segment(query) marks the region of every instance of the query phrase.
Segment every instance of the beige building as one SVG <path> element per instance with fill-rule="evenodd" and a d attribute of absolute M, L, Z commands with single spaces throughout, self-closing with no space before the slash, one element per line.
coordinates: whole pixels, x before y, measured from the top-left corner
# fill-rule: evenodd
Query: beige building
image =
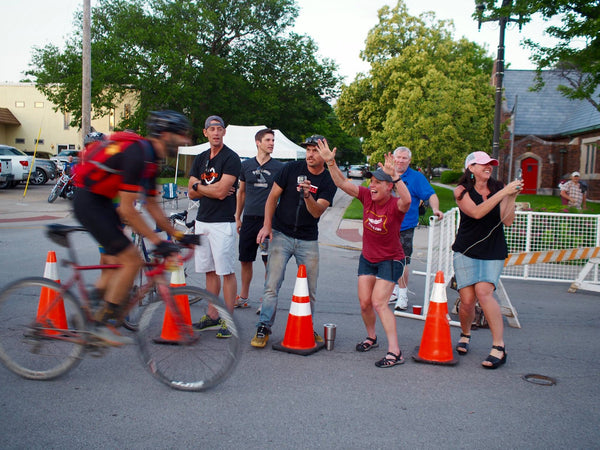
<path fill-rule="evenodd" d="M 78 128 L 69 126 L 71 118 L 70 113 L 63 113 L 54 110 L 55 104 L 51 103 L 32 83 L 0 83 L 0 144 L 10 145 L 22 150 L 33 151 L 39 138 L 37 151 L 55 154 L 66 149 L 81 149 L 84 137 Z M 121 119 L 130 113 L 134 103 L 133 99 L 130 104 L 126 102 L 102 118 L 92 120 L 91 124 L 94 130 L 107 134 L 113 131 Z"/>

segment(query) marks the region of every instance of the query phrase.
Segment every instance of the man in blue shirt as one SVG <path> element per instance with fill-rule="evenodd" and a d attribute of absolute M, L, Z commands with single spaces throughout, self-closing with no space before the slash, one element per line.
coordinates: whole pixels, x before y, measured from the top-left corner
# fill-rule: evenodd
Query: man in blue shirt
<path fill-rule="evenodd" d="M 395 310 L 398 311 L 406 310 L 408 306 L 408 276 L 409 272 L 408 267 L 410 263 L 413 249 L 414 228 L 418 225 L 419 215 L 419 206 L 421 201 L 428 202 L 435 216 L 440 220 L 443 218 L 443 214 L 439 209 L 439 199 L 431 185 L 423 174 L 409 167 L 412 156 L 411 150 L 406 147 L 398 147 L 394 152 L 394 163 L 396 174 L 396 178 L 400 177 L 409 190 L 411 197 L 411 205 L 403 220 L 400 232 L 400 238 L 406 258 L 403 275 L 399 280 L 390 299 L 390 303 L 396 301 Z"/>

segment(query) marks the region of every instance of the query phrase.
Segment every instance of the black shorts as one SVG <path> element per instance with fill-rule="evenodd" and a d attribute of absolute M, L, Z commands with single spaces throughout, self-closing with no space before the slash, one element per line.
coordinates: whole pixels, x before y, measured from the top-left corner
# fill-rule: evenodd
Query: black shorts
<path fill-rule="evenodd" d="M 414 228 L 410 228 L 400 232 L 400 240 L 405 256 L 405 263 L 406 265 L 410 264 L 411 260 L 411 256 L 413 252 L 413 246 Z"/>
<path fill-rule="evenodd" d="M 104 196 L 92 193 L 83 189 L 77 189 L 75 195 L 73 202 L 74 212 L 76 217 L 79 221 L 90 233 L 104 249 L 106 254 L 115 255 L 126 249 L 132 243 L 123 233 L 121 220 L 111 199 Z"/>
<path fill-rule="evenodd" d="M 239 261 L 244 262 L 251 262 L 255 261 L 258 247 L 258 245 L 256 241 L 258 233 L 263 225 L 264 217 L 260 216 L 249 216 L 243 215 L 242 223 L 239 234 Z"/>

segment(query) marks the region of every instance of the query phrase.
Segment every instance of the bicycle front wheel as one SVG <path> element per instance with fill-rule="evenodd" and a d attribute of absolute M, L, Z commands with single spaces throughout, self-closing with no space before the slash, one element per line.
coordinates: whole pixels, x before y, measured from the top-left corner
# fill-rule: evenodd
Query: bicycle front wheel
<path fill-rule="evenodd" d="M 76 331 L 84 329 L 85 323 L 84 316 L 78 303 L 68 291 L 62 293 L 60 284 L 41 277 L 21 279 L 5 287 L 0 293 L 0 361 L 10 370 L 26 379 L 47 380 L 60 376 L 79 363 L 85 348 Z"/>
<path fill-rule="evenodd" d="M 204 391 L 224 381 L 232 372 L 240 355 L 240 342 L 239 327 L 221 299 L 202 289 L 190 286 L 166 287 L 179 306 L 187 299 L 189 306 L 189 317 L 185 307 L 176 307 L 183 312 L 177 316 L 184 317 L 187 327 L 173 324 L 173 315 L 168 309 L 164 301 L 152 303 L 145 308 L 140 321 L 137 336 L 139 347 L 144 364 L 157 379 L 174 389 L 190 391 Z M 217 330 L 207 331 L 191 330 L 190 323 L 196 324 L 207 312 L 210 303 L 214 306 L 231 334 L 229 338 L 216 338 Z"/>

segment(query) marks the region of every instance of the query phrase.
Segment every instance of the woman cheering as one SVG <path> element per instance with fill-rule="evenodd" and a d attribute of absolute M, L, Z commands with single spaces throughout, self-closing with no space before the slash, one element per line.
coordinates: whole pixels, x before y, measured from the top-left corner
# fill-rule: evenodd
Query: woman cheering
<path fill-rule="evenodd" d="M 468 155 L 465 161 L 465 172 L 454 191 L 454 196 L 460 211 L 460 225 L 452 249 L 454 253 L 454 270 L 460 297 L 459 317 L 461 325 L 461 336 L 456 349 L 460 355 L 468 354 L 471 335 L 471 325 L 474 318 L 476 301 L 478 301 L 487 319 L 492 336 L 492 350 L 481 366 L 488 369 L 495 369 L 506 362 L 507 357 L 503 336 L 503 320 L 499 306 L 493 294 L 503 268 L 508 252 L 504 232 L 504 225 L 510 226 L 514 220 L 515 199 L 522 187 L 522 180 L 516 180 L 506 185 L 492 177 L 492 166 L 497 166 L 499 162 L 484 152 L 478 151 Z"/>
<path fill-rule="evenodd" d="M 370 180 L 369 188 L 358 186 L 346 179 L 336 164 L 334 159 L 336 150 L 330 151 L 326 140 L 319 140 L 318 144 L 319 152 L 328 165 L 332 178 L 336 185 L 349 195 L 358 198 L 363 205 L 363 247 L 358 266 L 358 294 L 362 317 L 368 336 L 355 347 L 358 352 L 365 352 L 378 346 L 375 327 L 377 314 L 380 319 L 388 341 L 388 351 L 385 357 L 375 363 L 377 367 L 387 368 L 402 364 L 404 360 L 398 342 L 395 316 L 388 306 L 388 302 L 397 281 L 402 275 L 404 267 L 404 253 L 398 237 L 403 218 L 411 203 L 410 193 L 400 178 L 393 180 L 394 170 L 393 157 L 391 153 L 385 154 L 385 165 L 379 163 L 379 169 L 365 174 Z"/>

